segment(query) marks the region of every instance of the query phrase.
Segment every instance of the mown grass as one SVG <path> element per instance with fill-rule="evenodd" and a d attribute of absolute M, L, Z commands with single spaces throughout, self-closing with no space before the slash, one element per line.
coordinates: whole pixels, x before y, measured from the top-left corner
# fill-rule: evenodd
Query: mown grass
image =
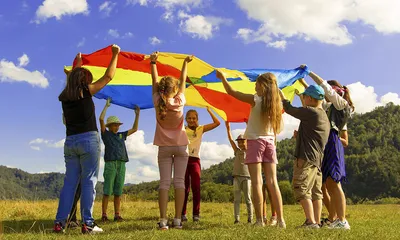
<path fill-rule="evenodd" d="M 64 234 L 52 234 L 52 227 L 58 201 L 40 201 L 36 202 L 22 201 L 0 201 L 0 239 L 85 239 L 89 238 L 102 239 L 234 239 L 357 239 L 400 239 L 400 205 L 353 205 L 348 207 L 348 219 L 353 229 L 349 231 L 323 229 L 315 230 L 299 230 L 294 228 L 305 220 L 300 205 L 284 206 L 285 217 L 288 228 L 284 230 L 268 227 L 261 228 L 252 226 L 245 223 L 237 225 L 233 225 L 233 203 L 201 203 L 201 223 L 195 223 L 189 220 L 184 226 L 183 230 L 171 229 L 167 231 L 159 231 L 156 224 L 158 220 L 158 206 L 156 202 L 141 202 L 127 201 L 122 204 L 122 215 L 127 221 L 120 223 L 98 223 L 106 232 L 93 236 L 84 236 L 80 233 L 80 229 L 69 230 Z M 101 202 L 95 202 L 95 217 L 100 219 L 101 211 Z M 242 205 L 242 219 L 246 220 L 244 204 Z M 169 203 L 169 212 L 172 219 L 173 204 Z M 111 201 L 109 215 L 112 216 Z M 189 210 L 192 204 L 189 203 Z"/>

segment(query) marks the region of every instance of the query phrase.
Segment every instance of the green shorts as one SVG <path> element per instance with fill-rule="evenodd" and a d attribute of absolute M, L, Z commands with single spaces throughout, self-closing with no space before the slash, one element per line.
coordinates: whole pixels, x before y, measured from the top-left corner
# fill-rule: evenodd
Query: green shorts
<path fill-rule="evenodd" d="M 108 195 L 121 196 L 123 192 L 124 181 L 125 179 L 126 165 L 125 167 L 126 162 L 120 161 L 107 161 L 108 162 L 105 162 L 103 178 L 104 176 L 104 185 L 103 189 L 104 195 Z"/>

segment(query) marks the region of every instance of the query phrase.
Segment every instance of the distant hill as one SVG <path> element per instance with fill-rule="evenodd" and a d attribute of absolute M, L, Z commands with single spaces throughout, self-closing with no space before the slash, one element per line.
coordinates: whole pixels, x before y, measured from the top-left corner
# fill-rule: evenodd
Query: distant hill
<path fill-rule="evenodd" d="M 32 174 L 26 172 L 19 169 L 4 167 L 6 166 L 0 166 L 0 199 L 20 199 L 33 200 L 50 199 L 54 199 L 59 197 L 62 186 L 63 186 L 64 174 L 58 173 L 54 173 Z M 98 194 L 102 194 L 102 183 L 98 183 L 96 189 Z"/>
<path fill-rule="evenodd" d="M 400 198 L 400 107 L 391 103 L 383 107 L 378 107 L 374 111 L 364 114 L 355 114 L 349 122 L 348 126 L 349 132 L 349 145 L 346 149 L 346 160 L 348 179 L 348 184 L 343 185 L 346 192 L 346 196 L 354 202 L 391 197 Z M 0 199 L 49 199 L 58 197 L 63 183 L 63 174 L 58 173 L 30 174 L 21 170 L 0 166 Z M 233 168 L 233 158 L 227 160 L 202 171 L 202 201 L 217 201 L 221 202 L 233 200 L 232 174 Z M 283 197 L 285 203 L 293 203 L 293 195 L 290 184 L 292 177 L 295 141 L 291 138 L 278 142 L 277 150 L 279 162 L 278 167 L 278 177 Z M 123 191 L 134 199 L 151 200 L 156 200 L 158 196 L 158 181 L 137 184 L 127 184 Z M 102 195 L 102 183 L 99 183 L 96 188 L 98 194 Z M 171 187 L 170 197 L 173 198 L 173 192 Z"/>

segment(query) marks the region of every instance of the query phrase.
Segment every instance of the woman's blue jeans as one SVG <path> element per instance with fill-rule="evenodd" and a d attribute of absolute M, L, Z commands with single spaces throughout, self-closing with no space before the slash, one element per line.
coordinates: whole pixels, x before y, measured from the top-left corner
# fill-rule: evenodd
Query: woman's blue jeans
<path fill-rule="evenodd" d="M 65 137 L 64 151 L 66 170 L 63 187 L 60 196 L 58 209 L 55 222 L 59 222 L 64 226 L 73 205 L 75 194 L 79 181 L 81 184 L 81 212 L 83 223 L 88 225 L 92 225 L 94 221 L 93 214 L 93 207 L 96 194 L 95 188 L 97 181 L 99 168 L 100 150 L 100 141 L 98 132 L 94 131 L 84 133 Z"/>

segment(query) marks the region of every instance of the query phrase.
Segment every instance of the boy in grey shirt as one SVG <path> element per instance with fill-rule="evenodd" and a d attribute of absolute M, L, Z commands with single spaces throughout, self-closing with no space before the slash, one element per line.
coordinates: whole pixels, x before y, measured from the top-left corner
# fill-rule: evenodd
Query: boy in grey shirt
<path fill-rule="evenodd" d="M 238 144 L 236 144 L 233 140 L 230 129 L 230 125 L 227 121 L 226 123 L 227 132 L 229 141 L 234 151 L 235 156 L 233 173 L 234 195 L 234 210 L 235 224 L 239 223 L 240 219 L 240 214 L 241 194 L 243 191 L 247 208 L 248 218 L 248 223 L 252 223 L 252 218 L 253 208 L 251 198 L 251 183 L 250 176 L 247 165 L 244 163 L 246 155 L 246 148 L 247 150 L 246 141 L 241 133 L 236 140 Z"/>

